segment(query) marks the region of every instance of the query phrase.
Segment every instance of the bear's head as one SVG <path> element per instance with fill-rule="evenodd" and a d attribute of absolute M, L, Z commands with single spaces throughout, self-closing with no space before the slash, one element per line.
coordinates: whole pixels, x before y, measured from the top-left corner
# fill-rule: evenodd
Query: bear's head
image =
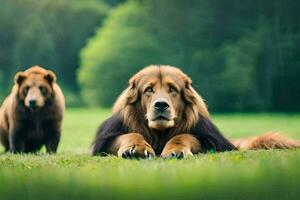
<path fill-rule="evenodd" d="M 15 83 L 18 89 L 17 94 L 18 99 L 23 103 L 25 107 L 29 108 L 32 112 L 40 109 L 44 107 L 48 102 L 50 102 L 54 95 L 53 85 L 56 81 L 56 75 L 51 71 L 45 69 L 38 66 L 34 66 L 23 72 L 18 72 L 15 76 Z"/>

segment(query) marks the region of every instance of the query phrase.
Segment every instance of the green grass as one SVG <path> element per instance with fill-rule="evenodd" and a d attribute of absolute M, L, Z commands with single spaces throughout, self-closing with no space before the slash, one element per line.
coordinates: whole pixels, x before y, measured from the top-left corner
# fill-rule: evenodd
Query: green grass
<path fill-rule="evenodd" d="M 22 155 L 0 154 L 0 200 L 20 199 L 24 200 L 39 199 L 45 200 L 56 199 L 161 199 L 294 199 L 300 199 L 300 150 L 249 151 L 218 153 L 220 154 L 204 154 L 183 160 L 165 160 L 161 159 L 145 160 L 126 160 L 115 157 L 90 157 L 89 148 L 99 123 L 109 116 L 110 111 L 101 109 L 75 109 L 67 111 L 60 148 L 57 155 L 47 155 L 43 151 L 36 155 Z M 288 135 L 300 139 L 300 115 L 270 114 L 228 114 L 224 115 L 213 115 L 213 120 L 228 138 L 235 138 L 254 135 L 268 131 L 282 131 Z"/>

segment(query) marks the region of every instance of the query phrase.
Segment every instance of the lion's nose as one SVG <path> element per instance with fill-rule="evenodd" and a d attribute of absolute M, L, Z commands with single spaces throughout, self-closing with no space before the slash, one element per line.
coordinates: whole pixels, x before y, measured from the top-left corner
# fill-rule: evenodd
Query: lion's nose
<path fill-rule="evenodd" d="M 168 110 L 169 104 L 165 101 L 159 100 L 161 101 L 157 101 L 154 103 L 154 107 L 157 111 L 164 112 L 167 108 Z"/>

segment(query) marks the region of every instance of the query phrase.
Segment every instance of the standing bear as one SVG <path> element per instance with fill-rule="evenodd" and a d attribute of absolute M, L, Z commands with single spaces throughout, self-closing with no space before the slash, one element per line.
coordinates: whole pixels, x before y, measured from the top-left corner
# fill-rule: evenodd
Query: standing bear
<path fill-rule="evenodd" d="M 56 81 L 56 76 L 53 72 L 37 66 L 34 66 L 23 72 L 18 72 L 15 76 L 15 83 L 9 96 L 5 100 L 0 109 L 0 138 L 5 150 L 15 153 L 30 152 L 35 152 L 41 149 L 44 144 L 48 153 L 55 153 L 57 149 L 60 140 L 62 120 L 64 115 L 65 105 L 64 97 L 62 92 Z"/>

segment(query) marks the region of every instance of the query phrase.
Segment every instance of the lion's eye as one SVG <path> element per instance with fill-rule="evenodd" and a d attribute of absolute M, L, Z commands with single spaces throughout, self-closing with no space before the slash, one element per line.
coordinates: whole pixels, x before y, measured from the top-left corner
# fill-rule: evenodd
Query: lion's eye
<path fill-rule="evenodd" d="M 174 86 L 170 86 L 169 91 L 170 93 L 177 92 L 177 90 Z"/>
<path fill-rule="evenodd" d="M 151 87 L 147 87 L 145 90 L 146 93 L 153 93 L 153 88 Z"/>

